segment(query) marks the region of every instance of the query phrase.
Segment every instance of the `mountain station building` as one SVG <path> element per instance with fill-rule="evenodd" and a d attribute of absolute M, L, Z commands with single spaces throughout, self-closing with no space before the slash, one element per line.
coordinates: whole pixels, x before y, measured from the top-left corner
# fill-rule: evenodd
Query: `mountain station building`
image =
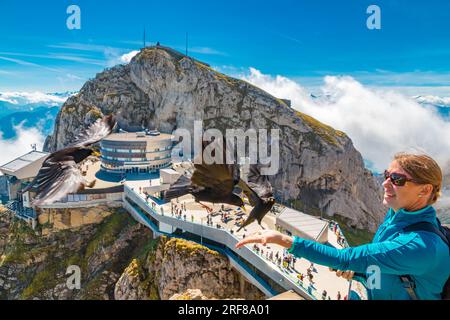
<path fill-rule="evenodd" d="M 101 169 L 106 172 L 116 174 L 139 173 L 156 173 L 161 169 L 170 167 L 171 163 L 172 139 L 172 135 L 161 133 L 155 130 L 150 131 L 148 130 L 144 132 L 124 132 L 114 133 L 108 136 L 101 141 Z"/>

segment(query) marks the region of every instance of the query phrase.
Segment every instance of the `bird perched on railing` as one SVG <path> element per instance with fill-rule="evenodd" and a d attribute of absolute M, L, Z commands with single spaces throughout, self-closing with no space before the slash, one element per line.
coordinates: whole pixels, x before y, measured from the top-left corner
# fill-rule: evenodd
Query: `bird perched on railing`
<path fill-rule="evenodd" d="M 239 186 L 247 197 L 253 208 L 245 222 L 240 227 L 237 231 L 238 233 L 243 228 L 247 226 L 256 220 L 260 226 L 264 229 L 261 224 L 263 218 L 271 209 L 275 203 L 272 187 L 267 176 L 262 174 L 261 176 L 260 165 L 255 164 L 250 166 L 247 184 L 241 180 Z"/>
<path fill-rule="evenodd" d="M 92 146 L 111 133 L 116 123 L 115 117 L 111 115 L 99 119 L 94 123 L 85 131 L 78 135 L 75 142 L 63 149 L 50 154 L 44 161 L 42 166 L 34 180 L 25 188 L 21 192 L 23 193 L 31 190 L 37 193 L 31 205 L 37 206 L 51 204 L 61 199 L 68 194 L 77 192 L 82 190 L 86 187 L 92 188 L 96 180 L 89 182 L 83 177 L 80 168 L 84 160 L 95 153 Z"/>

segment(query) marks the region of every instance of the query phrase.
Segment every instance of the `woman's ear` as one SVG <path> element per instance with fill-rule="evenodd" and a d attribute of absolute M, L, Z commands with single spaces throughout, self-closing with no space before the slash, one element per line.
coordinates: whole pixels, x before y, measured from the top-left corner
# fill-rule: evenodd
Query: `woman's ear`
<path fill-rule="evenodd" d="M 419 197 L 423 197 L 431 195 L 431 194 L 433 190 L 433 186 L 431 184 L 427 184 L 423 186 L 419 194 Z"/>

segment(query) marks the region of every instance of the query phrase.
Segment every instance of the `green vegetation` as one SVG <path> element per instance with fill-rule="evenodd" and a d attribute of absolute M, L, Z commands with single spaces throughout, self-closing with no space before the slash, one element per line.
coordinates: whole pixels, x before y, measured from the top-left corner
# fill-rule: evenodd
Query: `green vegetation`
<path fill-rule="evenodd" d="M 191 255 L 192 256 L 197 254 L 200 252 L 205 252 L 214 255 L 218 256 L 219 254 L 218 252 L 196 243 L 182 239 L 176 238 L 171 238 L 166 244 L 166 248 L 168 247 L 175 246 L 176 251 L 180 253 L 187 253 Z"/>
<path fill-rule="evenodd" d="M 228 84 L 232 86 L 235 86 L 239 84 L 240 80 L 230 77 L 215 70 L 209 66 L 198 61 L 195 61 L 196 66 L 202 69 L 204 69 L 208 71 L 213 74 L 213 75 L 216 79 L 225 81 Z"/>
<path fill-rule="evenodd" d="M 34 245 L 30 244 L 26 244 L 25 241 L 27 239 L 35 241 L 38 241 L 38 237 L 35 232 L 28 224 L 23 221 L 19 220 L 14 220 L 10 227 L 11 241 L 12 245 L 7 247 L 5 251 L 4 258 L 1 264 L 10 263 L 22 263 L 26 262 L 33 252 Z"/>
<path fill-rule="evenodd" d="M 334 145 L 338 146 L 338 142 L 335 137 L 343 137 L 347 136 L 341 131 L 336 130 L 329 126 L 324 124 L 310 116 L 296 110 L 296 115 L 300 117 L 303 121 L 328 143 Z"/>
<path fill-rule="evenodd" d="M 21 299 L 29 299 L 35 297 L 40 293 L 46 289 L 54 287 L 58 284 L 58 280 L 56 276 L 58 272 L 65 270 L 65 266 L 59 261 L 55 261 L 45 267 L 42 271 L 37 273 L 28 287 L 24 289 L 21 295 Z"/>
<path fill-rule="evenodd" d="M 66 106 L 60 111 L 63 113 L 74 113 L 76 110 L 77 109 L 73 106 Z"/>
<path fill-rule="evenodd" d="M 139 247 L 137 253 L 133 254 L 139 262 L 140 264 L 144 264 L 145 262 L 148 258 L 150 254 L 151 253 L 155 252 L 159 243 L 160 238 L 155 238 L 157 239 L 152 239 L 147 242 L 141 247 Z"/>
<path fill-rule="evenodd" d="M 96 276 L 84 286 L 83 287 L 83 292 L 82 299 L 85 300 L 104 300 L 104 292 L 100 292 L 99 288 L 105 283 L 104 275 L 100 273 Z"/>
<path fill-rule="evenodd" d="M 100 248 L 113 245 L 124 229 L 138 223 L 122 210 L 118 209 L 113 211 L 99 226 L 91 226 L 93 233 L 87 232 L 89 238 L 83 239 L 83 244 L 75 248 L 65 247 L 66 243 L 78 241 L 74 230 L 62 230 L 54 233 L 49 237 L 41 237 L 39 230 L 33 230 L 25 222 L 18 220 L 11 224 L 9 245 L 5 249 L 1 263 L 27 264 L 26 269 L 18 275 L 18 285 L 26 287 L 21 293 L 21 299 L 45 298 L 45 292 L 54 288 L 65 281 L 65 271 L 69 265 L 79 265 L 82 272 L 82 284 L 83 290 L 77 294 L 78 298 L 87 299 L 104 299 L 105 292 L 100 292 L 99 288 L 110 285 L 110 279 L 102 272 L 92 274 L 88 269 L 88 264 L 92 255 L 96 254 Z M 151 239 L 150 234 L 146 236 L 139 237 L 128 252 L 120 252 L 121 256 L 112 258 L 110 262 L 106 262 L 104 270 L 121 273 L 127 265 L 135 266 L 133 270 L 141 272 L 140 277 L 142 286 L 149 299 L 159 299 L 158 289 L 154 280 L 155 274 L 147 272 L 142 266 L 155 259 L 159 239 Z M 108 286 L 108 292 L 112 289 Z"/>
<path fill-rule="evenodd" d="M 336 215 L 331 218 L 338 223 L 347 241 L 350 246 L 356 246 L 364 244 L 371 243 L 374 236 L 374 234 L 366 230 L 354 228 L 349 226 L 346 218 L 338 215 Z"/>
<path fill-rule="evenodd" d="M 102 118 L 103 116 L 102 112 L 97 108 L 93 108 L 88 112 L 91 112 L 96 119 Z"/>
<path fill-rule="evenodd" d="M 93 240 L 87 245 L 85 256 L 87 260 L 99 247 L 103 246 L 107 246 L 111 244 L 116 240 L 116 236 L 128 223 L 130 218 L 128 214 L 117 212 L 115 212 L 108 217 L 107 217 L 100 227 Z"/>
<path fill-rule="evenodd" d="M 101 246 L 107 246 L 113 243 L 122 229 L 126 226 L 129 216 L 120 212 L 115 211 L 101 224 L 98 231 L 93 238 L 88 244 L 84 253 L 82 251 L 70 254 L 60 258 L 55 257 L 57 245 L 38 248 L 30 251 L 20 242 L 16 244 L 14 254 L 7 255 L 6 260 L 10 262 L 14 259 L 16 260 L 23 260 L 40 252 L 46 252 L 49 256 L 44 260 L 48 262 L 43 269 L 35 274 L 27 288 L 22 293 L 22 299 L 30 299 L 39 295 L 43 290 L 55 287 L 61 280 L 56 276 L 59 274 L 64 274 L 67 267 L 71 265 L 79 265 L 82 271 L 82 274 L 86 274 L 89 257 Z M 100 274 L 86 284 L 86 292 L 89 296 L 93 292 L 93 296 L 88 298 L 96 299 L 103 298 L 94 294 L 96 290 L 91 290 L 89 288 L 96 289 L 102 280 Z M 65 240 L 72 231 L 68 230 L 63 230 L 58 233 L 58 238 Z"/>

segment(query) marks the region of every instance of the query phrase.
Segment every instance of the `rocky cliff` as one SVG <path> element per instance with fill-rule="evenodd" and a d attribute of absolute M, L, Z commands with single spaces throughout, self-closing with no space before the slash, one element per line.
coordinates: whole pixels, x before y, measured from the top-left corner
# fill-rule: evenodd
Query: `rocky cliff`
<path fill-rule="evenodd" d="M 196 298 L 186 293 L 192 290 L 197 290 L 202 293 L 202 299 L 231 299 L 235 298 L 254 299 L 265 299 L 264 294 L 255 287 L 247 282 L 230 264 L 227 258 L 214 251 L 193 242 L 180 239 L 162 237 L 155 252 L 150 253 L 144 263 L 135 259 L 128 266 L 118 281 L 115 287 L 115 298 L 119 300 L 138 299 L 148 299 L 157 293 L 159 298 L 166 300 L 176 296 L 191 300 Z"/>
<path fill-rule="evenodd" d="M 381 204 L 380 187 L 370 173 L 364 166 L 362 157 L 345 134 L 287 106 L 283 101 L 244 81 L 238 80 L 217 72 L 207 65 L 182 55 L 168 48 L 151 47 L 143 49 L 128 65 L 121 65 L 104 71 L 86 83 L 78 94 L 69 98 L 58 114 L 54 131 L 46 140 L 45 150 L 54 151 L 67 145 L 81 129 L 103 114 L 116 113 L 121 127 L 126 130 L 135 130 L 144 127 L 171 133 L 175 128 L 186 128 L 192 132 L 194 120 L 202 120 L 204 129 L 213 128 L 224 129 L 280 129 L 280 171 L 270 179 L 279 197 L 299 209 L 312 214 L 324 213 L 329 216 L 337 215 L 345 218 L 350 226 L 374 231 L 385 211 Z"/>
<path fill-rule="evenodd" d="M 43 234 L 43 229 L 48 229 L 50 225 L 38 226 L 35 231 L 22 221 L 16 219 L 7 211 L 0 213 L 0 299 L 16 299 L 112 299 L 115 284 L 132 257 L 138 255 L 140 250 L 145 247 L 151 239 L 151 233 L 131 219 L 126 211 L 119 209 L 112 209 L 101 223 L 94 223 L 71 229 L 61 230 L 55 229 Z M 81 290 L 70 290 L 66 284 L 68 278 L 66 274 L 67 268 L 72 265 L 79 266 L 81 273 Z"/>
<path fill-rule="evenodd" d="M 227 258 L 217 253 L 195 243 L 177 239 L 153 239 L 151 232 L 133 220 L 125 210 L 114 208 L 106 209 L 98 216 L 104 218 L 81 226 L 62 229 L 49 222 L 33 230 L 23 221 L 15 219 L 11 212 L 0 207 L 0 300 L 31 299 L 61 300 L 74 299 L 84 299 L 107 300 L 111 299 L 130 300 L 144 300 L 167 299 L 174 295 L 180 295 L 186 299 L 197 299 L 197 296 L 186 295 L 184 291 L 203 292 L 202 299 L 242 298 L 263 299 L 264 295 L 240 276 L 230 265 Z M 69 266 L 78 266 L 80 270 L 80 288 L 71 288 L 66 284 L 71 273 L 66 274 Z"/>

